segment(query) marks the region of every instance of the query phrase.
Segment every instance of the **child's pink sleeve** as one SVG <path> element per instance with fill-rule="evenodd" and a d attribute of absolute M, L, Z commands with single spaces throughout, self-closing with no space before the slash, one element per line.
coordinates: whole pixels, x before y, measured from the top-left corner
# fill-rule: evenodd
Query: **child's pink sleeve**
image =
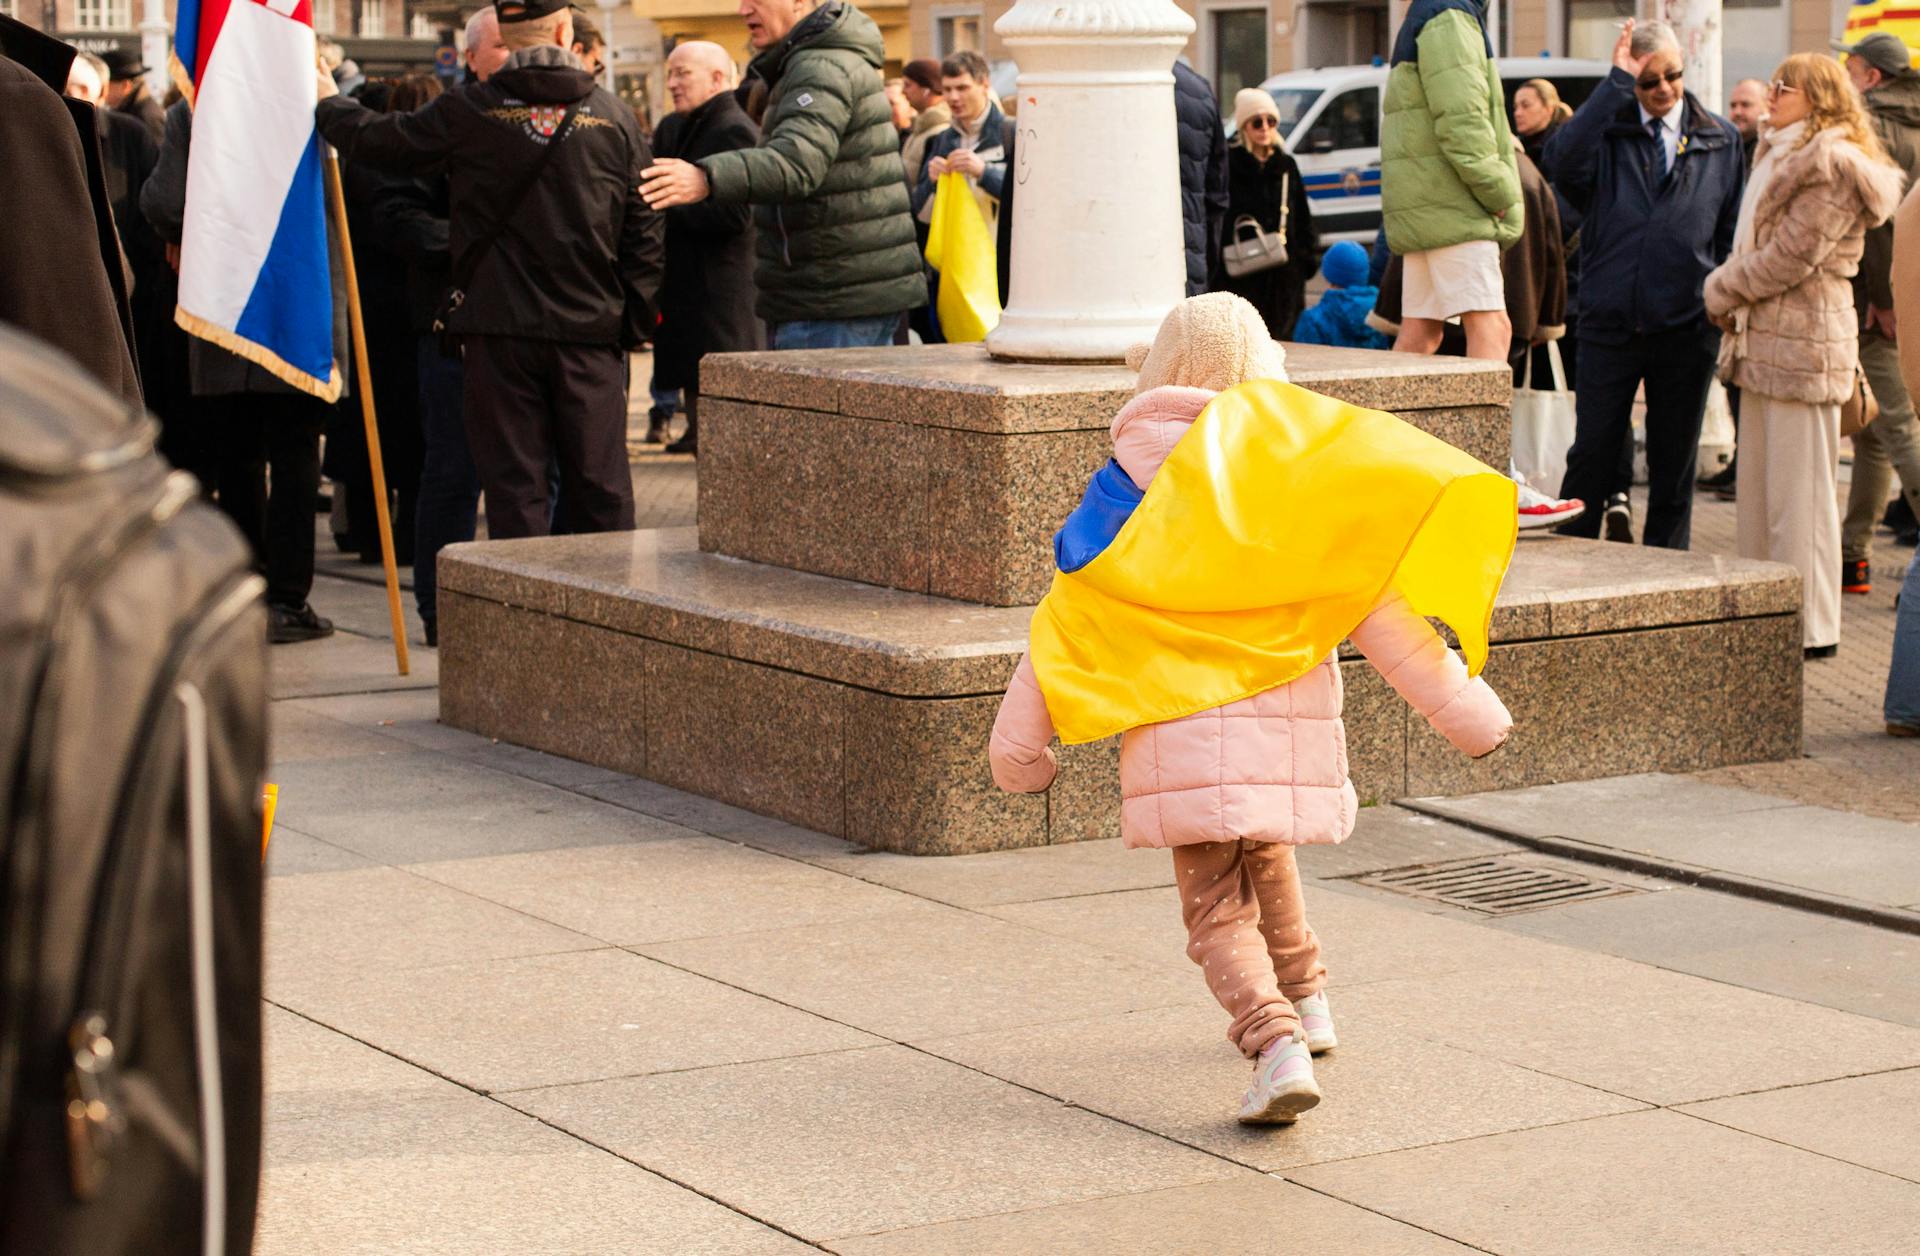
<path fill-rule="evenodd" d="M 1424 619 L 1417 615 L 1402 597 L 1390 591 L 1350 638 L 1391 686 L 1460 751 L 1479 759 L 1504 744 L 1512 729 L 1512 718 L 1500 699 L 1481 677 L 1469 677 L 1465 664 Z"/>
<path fill-rule="evenodd" d="M 1057 760 L 1049 744 L 1055 732 L 1029 657 L 1024 654 L 997 713 L 989 744 L 989 755 L 995 784 L 1008 792 L 1035 793 L 1048 789 L 1057 774 Z"/>

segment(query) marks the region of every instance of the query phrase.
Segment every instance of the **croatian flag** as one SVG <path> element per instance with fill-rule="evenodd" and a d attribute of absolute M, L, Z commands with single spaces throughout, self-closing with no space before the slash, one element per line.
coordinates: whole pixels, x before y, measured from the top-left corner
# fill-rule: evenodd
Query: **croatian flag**
<path fill-rule="evenodd" d="M 290 385 L 329 401 L 339 398 L 342 380 L 334 358 L 333 311 L 320 140 L 315 130 L 316 42 L 308 0 L 179 0 L 172 74 L 194 109 L 176 319 L 182 327 L 263 367 Z"/>

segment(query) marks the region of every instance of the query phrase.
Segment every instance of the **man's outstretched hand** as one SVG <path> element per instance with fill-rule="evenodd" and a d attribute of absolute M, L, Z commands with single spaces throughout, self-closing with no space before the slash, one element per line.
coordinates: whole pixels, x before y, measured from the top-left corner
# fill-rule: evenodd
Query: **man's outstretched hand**
<path fill-rule="evenodd" d="M 698 165 L 672 158 L 660 158 L 642 172 L 639 190 L 649 208 L 660 210 L 697 203 L 710 196 L 710 186 L 704 172 Z"/>

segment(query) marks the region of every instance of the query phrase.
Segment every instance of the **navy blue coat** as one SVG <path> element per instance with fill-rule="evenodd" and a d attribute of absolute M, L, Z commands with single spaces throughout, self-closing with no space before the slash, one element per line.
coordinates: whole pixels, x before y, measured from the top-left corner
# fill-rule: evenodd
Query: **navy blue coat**
<path fill-rule="evenodd" d="M 1173 69 L 1188 297 L 1207 292 L 1214 277 L 1209 272 L 1219 257 L 1229 200 L 1228 147 L 1215 91 L 1205 78 L 1183 62 L 1175 61 Z"/>
<path fill-rule="evenodd" d="M 1547 173 L 1558 194 L 1583 216 L 1579 256 L 1582 277 L 1576 313 L 1580 339 L 1619 345 L 1631 336 L 1705 325 L 1703 281 L 1730 253 L 1745 180 L 1745 163 L 1738 133 L 1731 123 L 1705 109 L 1690 92 L 1685 96 L 1682 145 L 1673 173 L 1655 187 L 1656 142 L 1642 126 L 1632 78 L 1617 67 L 1572 118 L 1560 127 L 1546 147 Z"/>

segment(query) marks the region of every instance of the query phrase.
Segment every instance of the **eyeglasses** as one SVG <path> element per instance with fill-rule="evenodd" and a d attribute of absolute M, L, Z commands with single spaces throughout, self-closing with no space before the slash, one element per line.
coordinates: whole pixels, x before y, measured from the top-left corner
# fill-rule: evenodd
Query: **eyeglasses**
<path fill-rule="evenodd" d="M 1800 91 L 1802 89 L 1786 83 L 1782 80 L 1774 80 L 1769 85 L 1769 96 L 1774 97 L 1787 93 Z"/>
<path fill-rule="evenodd" d="M 1250 130 L 1264 130 L 1270 128 L 1277 129 L 1278 125 L 1277 118 L 1261 116 L 1250 117 L 1244 125 L 1244 128 Z"/>
<path fill-rule="evenodd" d="M 1677 68 L 1660 75 L 1653 75 L 1642 77 L 1636 80 L 1636 87 L 1642 91 L 1651 91 L 1657 89 L 1663 82 L 1669 84 L 1678 83 L 1684 76 L 1684 69 Z"/>

